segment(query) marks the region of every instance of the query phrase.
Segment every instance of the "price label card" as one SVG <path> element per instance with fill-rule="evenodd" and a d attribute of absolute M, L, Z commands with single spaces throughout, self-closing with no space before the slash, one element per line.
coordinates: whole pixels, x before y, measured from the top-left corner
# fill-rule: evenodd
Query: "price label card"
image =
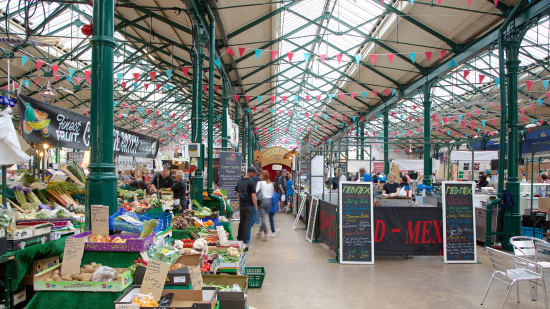
<path fill-rule="evenodd" d="M 138 304 L 116 304 L 115 309 L 140 309 L 140 305 Z"/>
<path fill-rule="evenodd" d="M 201 270 L 200 271 L 200 266 L 198 266 L 190 270 L 190 277 L 193 290 L 202 290 L 204 284 L 203 281 Z"/>
<path fill-rule="evenodd" d="M 95 205 L 91 205 L 91 230 L 93 235 L 109 235 L 109 207 L 107 206 Z"/>
<path fill-rule="evenodd" d="M 222 246 L 228 246 L 228 242 L 227 235 L 223 227 L 224 226 L 217 226 L 217 231 L 219 238 L 221 247 Z"/>
<path fill-rule="evenodd" d="M 170 266 L 170 264 L 157 261 L 151 259 L 148 263 L 142 284 L 141 288 L 140 293 L 145 294 L 153 293 L 152 294 L 155 300 L 159 301 L 161 297 L 165 282 Z"/>
<path fill-rule="evenodd" d="M 149 262 L 149 260 L 148 255 L 146 251 L 142 251 L 141 253 L 140 251 L 140 255 L 143 260 L 147 262 Z"/>
<path fill-rule="evenodd" d="M 71 238 L 66 239 L 65 246 L 63 256 L 63 261 L 61 271 L 61 275 L 65 275 L 73 273 L 80 273 L 80 268 L 81 260 L 83 255 L 85 243 L 85 238 Z"/>

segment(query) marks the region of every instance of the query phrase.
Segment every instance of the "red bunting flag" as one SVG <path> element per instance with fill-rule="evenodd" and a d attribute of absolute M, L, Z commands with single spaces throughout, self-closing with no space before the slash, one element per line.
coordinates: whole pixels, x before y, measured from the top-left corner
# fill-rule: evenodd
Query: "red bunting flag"
<path fill-rule="evenodd" d="M 290 63 L 292 60 L 292 58 L 294 54 L 293 52 L 288 52 L 287 55 Z"/>
<path fill-rule="evenodd" d="M 239 98 L 239 95 L 234 95 L 234 98 L 235 102 L 238 102 Z"/>
<path fill-rule="evenodd" d="M 394 56 L 394 54 L 387 54 L 388 59 L 390 63 L 391 64 L 392 64 Z"/>
<path fill-rule="evenodd" d="M 484 78 L 485 78 L 485 75 L 480 74 L 478 78 L 479 78 L 479 83 L 482 83 Z"/>
<path fill-rule="evenodd" d="M 337 56 L 336 54 L 336 57 L 338 61 L 339 64 L 341 64 L 341 62 L 343 55 L 342 54 L 338 54 Z"/>
<path fill-rule="evenodd" d="M 125 109 L 126 105 L 124 102 L 122 105 L 122 109 Z"/>
<path fill-rule="evenodd" d="M 282 96 L 283 102 L 286 103 L 287 96 Z"/>
<path fill-rule="evenodd" d="M 39 61 L 36 62 L 37 66 L 37 71 L 40 70 L 40 69 L 44 63 L 45 62 Z"/>
<path fill-rule="evenodd" d="M 148 115 L 152 112 L 151 111 L 149 108 L 147 111 Z"/>
<path fill-rule="evenodd" d="M 130 111 L 133 111 L 135 107 L 134 106 L 130 106 Z"/>
<path fill-rule="evenodd" d="M 471 112 L 466 113 L 468 114 L 469 118 L 471 118 Z"/>
<path fill-rule="evenodd" d="M 84 113 L 87 117 L 88 115 L 88 110 L 85 110 Z"/>
<path fill-rule="evenodd" d="M 140 122 L 141 120 L 141 118 L 138 118 L 137 121 Z"/>
<path fill-rule="evenodd" d="M 389 89 L 384 89 L 384 92 L 387 98 L 389 95 Z"/>
<path fill-rule="evenodd" d="M 262 108 L 262 113 L 266 112 L 265 111 L 265 108 Z"/>
<path fill-rule="evenodd" d="M 173 113 L 173 119 L 177 118 L 176 117 L 176 113 Z"/>
<path fill-rule="evenodd" d="M 319 103 L 321 100 L 321 95 L 317 95 L 316 97 Z"/>
<path fill-rule="evenodd" d="M 138 82 L 139 74 L 140 73 L 133 73 L 134 79 L 136 84 Z"/>
<path fill-rule="evenodd" d="M 207 85 L 203 85 L 202 87 L 203 91 L 203 93 L 206 93 L 207 89 Z"/>
<path fill-rule="evenodd" d="M 274 50 L 272 52 L 271 50 L 272 60 L 274 61 L 276 60 L 278 53 L 278 51 Z"/>
<path fill-rule="evenodd" d="M 361 117 L 361 122 L 364 122 L 364 117 Z"/>
<path fill-rule="evenodd" d="M 441 50 L 440 55 L 440 60 L 443 59 L 444 55 L 445 57 L 446 51 L 447 50 Z"/>
<path fill-rule="evenodd" d="M 373 64 L 375 64 L 377 58 L 377 54 L 371 54 L 370 57 Z"/>
<path fill-rule="evenodd" d="M 288 111 L 289 118 L 291 116 L 292 112 L 293 111 Z"/>
<path fill-rule="evenodd" d="M 335 121 L 336 119 L 337 121 L 337 115 L 333 115 Z"/>
<path fill-rule="evenodd" d="M 411 116 L 409 116 L 409 122 L 411 122 L 413 117 Z"/>
<path fill-rule="evenodd" d="M 531 89 L 533 82 L 532 80 L 527 80 L 526 83 L 528 90 L 532 90 Z"/>
<path fill-rule="evenodd" d="M 353 93 L 350 93 L 350 95 L 352 98 L 353 100 L 355 97 L 355 93 L 351 92 Z"/>
<path fill-rule="evenodd" d="M 252 106 L 253 112 L 256 112 L 256 108 L 257 108 L 255 105 L 253 108 Z"/>
<path fill-rule="evenodd" d="M 269 97 L 271 98 L 272 103 L 276 103 L 275 102 L 276 97 L 274 96 Z M 265 109 L 265 108 L 261 111 L 263 112 Z"/>
<path fill-rule="evenodd" d="M 242 47 L 237 48 L 239 49 L 239 53 L 240 57 L 242 57 L 245 50 L 245 49 L 246 48 Z"/>
<path fill-rule="evenodd" d="M 228 54 L 229 54 L 235 57 L 235 55 L 231 47 L 228 47 L 225 52 Z"/>
<path fill-rule="evenodd" d="M 326 57 L 326 54 L 322 54 L 321 53 L 320 58 L 323 65 Z"/>
<path fill-rule="evenodd" d="M 426 57 L 428 60 L 429 63 L 431 60 L 432 52 L 425 52 Z"/>
<path fill-rule="evenodd" d="M 306 98 L 306 102 L 308 102 L 309 104 L 310 97 L 311 96 L 307 95 L 304 97 Z"/>
<path fill-rule="evenodd" d="M 188 75 L 189 67 L 182 67 L 181 69 L 187 79 Z"/>
<path fill-rule="evenodd" d="M 521 109 L 520 111 L 524 116 L 525 114 L 525 109 Z"/>
<path fill-rule="evenodd" d="M 218 93 L 218 91 L 220 87 L 221 86 L 216 85 L 214 88 L 216 93 L 217 91 Z"/>
<path fill-rule="evenodd" d="M 52 68 L 53 68 L 52 70 L 52 74 L 55 75 L 55 74 L 59 68 L 61 66 L 57 65 L 53 65 Z"/>
<path fill-rule="evenodd" d="M 157 73 L 156 71 L 152 71 L 151 73 L 150 71 L 150 74 L 152 82 L 156 81 L 155 80 L 156 74 Z"/>
<path fill-rule="evenodd" d="M 466 79 L 470 72 L 469 70 L 464 70 L 463 73 L 463 78 Z"/>
<path fill-rule="evenodd" d="M 181 114 L 181 119 L 183 120 L 185 116 L 184 114 Z"/>
<path fill-rule="evenodd" d="M 471 129 L 474 130 L 474 127 L 475 121 L 471 121 Z"/>
<path fill-rule="evenodd" d="M 393 118 L 395 116 L 395 112 L 392 112 L 391 115 Z"/>
<path fill-rule="evenodd" d="M 530 104 L 529 107 L 531 110 L 532 112 L 533 110 L 533 106 L 534 105 Z"/>
<path fill-rule="evenodd" d="M 87 71 L 89 70 L 85 71 L 85 78 L 88 83 L 89 78 L 90 80 L 91 71 Z"/>
<path fill-rule="evenodd" d="M 344 115 L 342 115 L 342 119 L 345 121 L 346 116 Z"/>
<path fill-rule="evenodd" d="M 158 91 L 159 91 L 161 87 L 161 84 L 157 84 L 155 85 L 157 90 Z"/>
<path fill-rule="evenodd" d="M 246 97 L 245 95 L 246 101 L 248 104 L 250 100 L 250 96 L 248 94 Z"/>
<path fill-rule="evenodd" d="M 378 95 L 378 91 L 374 90 L 372 91 L 374 96 L 377 97 Z"/>
<path fill-rule="evenodd" d="M 309 117 L 309 113 L 307 111 L 305 114 L 306 119 L 307 118 Z"/>
<path fill-rule="evenodd" d="M 281 110 L 279 110 L 280 115 L 282 115 L 283 111 Z"/>
<path fill-rule="evenodd" d="M 344 93 L 341 93 L 339 94 L 340 100 L 343 100 L 345 94 Z"/>
<path fill-rule="evenodd" d="M 318 115 L 316 112 L 314 115 L 315 120 L 316 118 L 317 120 Z"/>

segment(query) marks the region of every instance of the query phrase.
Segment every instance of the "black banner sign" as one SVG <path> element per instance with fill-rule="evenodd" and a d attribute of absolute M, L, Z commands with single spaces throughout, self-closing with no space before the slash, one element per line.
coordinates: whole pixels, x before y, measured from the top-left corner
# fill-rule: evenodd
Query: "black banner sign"
<path fill-rule="evenodd" d="M 362 182 L 340 182 L 339 186 L 340 194 L 340 263 L 345 264 L 374 264 L 374 253 L 373 230 L 372 183 Z"/>
<path fill-rule="evenodd" d="M 377 255 L 442 255 L 443 245 L 443 233 L 442 208 L 438 207 L 374 207 L 374 249 Z"/>
<path fill-rule="evenodd" d="M 318 224 L 319 228 L 319 239 L 329 247 L 331 251 L 336 251 L 336 226 L 337 206 L 333 204 L 320 200 L 319 203 L 319 220 Z"/>
<path fill-rule="evenodd" d="M 475 182 L 443 182 L 443 208 L 444 230 L 445 234 L 444 241 L 444 259 L 445 263 L 477 263 L 475 229 L 475 219 L 474 198 Z"/>
<path fill-rule="evenodd" d="M 28 142 L 65 147 L 82 150 L 89 150 L 90 144 L 90 135 L 91 129 L 90 118 L 68 110 L 22 95 L 18 95 L 19 111 L 23 138 Z M 152 137 L 140 134 L 115 126 L 113 131 L 114 137 L 113 150 L 114 148 L 114 154 L 137 157 L 155 158 L 158 150 L 158 140 Z"/>
<path fill-rule="evenodd" d="M 225 189 L 227 192 L 227 197 L 228 199 L 236 201 L 237 197 L 237 193 L 235 190 L 237 183 L 241 178 L 241 170 L 242 154 L 237 152 L 224 152 L 220 152 L 219 161 L 220 163 L 218 173 L 219 181 L 219 185 L 221 189 Z"/>

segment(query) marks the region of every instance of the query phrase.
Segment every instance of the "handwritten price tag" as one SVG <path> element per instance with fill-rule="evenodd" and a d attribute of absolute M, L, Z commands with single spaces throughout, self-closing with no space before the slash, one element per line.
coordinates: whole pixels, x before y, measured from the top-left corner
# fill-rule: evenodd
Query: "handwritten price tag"
<path fill-rule="evenodd" d="M 151 293 L 156 301 L 160 300 L 165 283 L 166 278 L 171 264 L 161 262 L 151 259 L 148 264 L 146 270 L 141 288 L 141 294 L 147 294 Z"/>
<path fill-rule="evenodd" d="M 85 238 L 68 238 L 65 243 L 65 246 L 63 256 L 63 262 L 61 270 L 61 275 L 70 274 L 74 272 L 76 273 L 80 273 L 80 268 L 81 260 L 83 255 L 85 243 Z"/>
<path fill-rule="evenodd" d="M 97 235 L 109 235 L 109 207 L 107 206 L 95 205 L 91 205 L 91 228 L 92 234 Z"/>
<path fill-rule="evenodd" d="M 116 304 L 115 309 L 140 309 L 140 305 L 138 304 Z"/>
<path fill-rule="evenodd" d="M 199 266 L 197 266 L 190 270 L 190 277 L 193 290 L 202 290 L 204 284 L 201 271 Z"/>
<path fill-rule="evenodd" d="M 217 231 L 219 238 L 221 247 L 222 246 L 228 246 L 228 242 L 227 235 L 223 227 L 224 226 L 217 226 Z"/>

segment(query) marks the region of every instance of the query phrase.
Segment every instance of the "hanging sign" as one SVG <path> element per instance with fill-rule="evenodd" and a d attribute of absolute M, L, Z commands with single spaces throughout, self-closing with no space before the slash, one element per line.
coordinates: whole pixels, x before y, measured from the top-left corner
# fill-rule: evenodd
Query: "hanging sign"
<path fill-rule="evenodd" d="M 226 189 L 227 198 L 231 200 L 237 200 L 237 193 L 235 190 L 237 183 L 241 178 L 241 170 L 242 154 L 237 152 L 220 152 L 220 164 L 218 172 L 219 182 L 220 189 Z"/>
<path fill-rule="evenodd" d="M 442 181 L 443 203 L 443 228 L 444 236 L 443 240 L 444 258 L 444 263 L 477 263 L 476 237 L 476 231 L 474 201 L 475 182 L 458 182 Z"/>
<path fill-rule="evenodd" d="M 276 170 L 277 171 L 282 170 L 282 165 L 278 164 L 273 164 L 272 166 L 272 170 Z"/>
<path fill-rule="evenodd" d="M 340 236 L 340 263 L 345 264 L 374 264 L 374 242 L 373 237 L 374 233 L 373 224 L 373 192 L 372 187 L 373 183 L 367 182 L 351 182 L 345 181 L 339 183 L 339 188 L 340 196 L 339 201 L 340 209 L 339 214 L 341 223 L 339 228 Z"/>
<path fill-rule="evenodd" d="M 21 118 L 21 127 L 22 135 L 25 141 L 34 143 L 45 144 L 83 150 L 89 150 L 90 146 L 90 135 L 91 129 L 90 117 L 85 116 L 23 95 L 18 95 L 19 109 L 19 114 Z M 113 150 L 115 155 L 123 155 L 137 157 L 155 158 L 158 150 L 158 139 L 133 132 L 120 127 L 114 126 L 113 132 L 114 136 Z"/>

